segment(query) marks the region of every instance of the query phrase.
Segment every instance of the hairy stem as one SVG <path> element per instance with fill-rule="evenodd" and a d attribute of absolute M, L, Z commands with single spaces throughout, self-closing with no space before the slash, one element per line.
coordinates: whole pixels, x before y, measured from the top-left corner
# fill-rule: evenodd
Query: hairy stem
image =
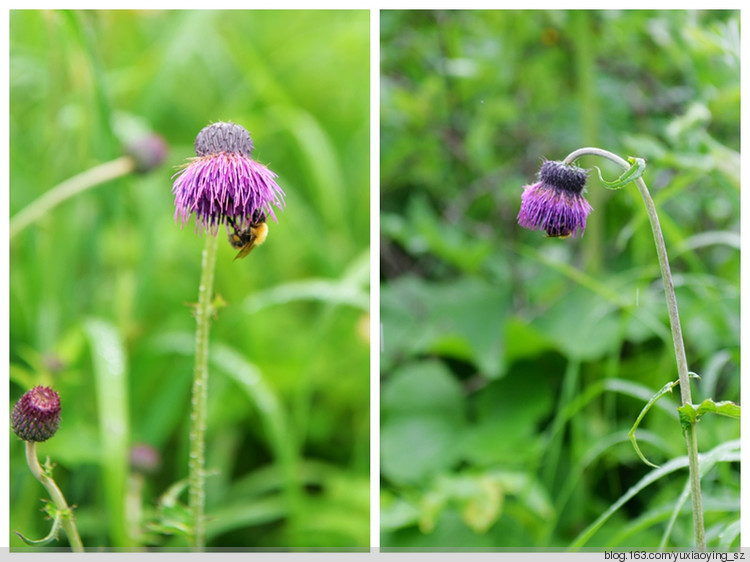
<path fill-rule="evenodd" d="M 68 179 L 47 191 L 11 218 L 9 226 L 9 236 L 11 240 L 24 229 L 38 220 L 49 211 L 63 202 L 77 194 L 116 178 L 126 175 L 136 169 L 136 160 L 130 156 L 123 156 L 116 159 L 97 166 Z"/>
<path fill-rule="evenodd" d="M 202 550 L 205 546 L 205 519 L 204 515 L 205 499 L 205 438 L 207 411 L 207 396 L 210 322 L 212 311 L 212 301 L 217 244 L 217 237 L 208 233 L 202 256 L 202 270 L 200 282 L 198 303 L 195 309 L 196 325 L 196 347 L 194 377 L 192 393 L 189 470 L 189 505 L 193 522 L 193 533 L 192 542 L 195 550 Z"/>
<path fill-rule="evenodd" d="M 63 514 L 62 519 L 62 525 L 70 543 L 72 550 L 76 552 L 84 552 L 83 545 L 73 518 L 72 511 L 69 507 L 62 493 L 52 478 L 44 470 L 39 463 L 37 456 L 36 446 L 36 442 L 30 441 L 25 441 L 25 447 L 27 462 L 32 473 L 48 492 L 52 501 L 58 510 Z"/>
<path fill-rule="evenodd" d="M 665 243 L 655 206 L 643 178 L 638 178 L 635 182 L 645 204 L 655 243 L 659 264 L 664 286 L 680 386 L 681 404 L 692 403 L 688 368 L 673 280 Z M 696 428 L 694 423 L 685 432 L 685 436 L 689 462 L 689 470 L 696 548 L 703 553 L 706 549 L 698 461 Z M 574 151 L 565 158 L 563 163 L 568 165 L 583 156 L 597 156 L 610 160 L 627 171 L 631 166 L 627 161 L 612 153 L 598 148 L 586 147 Z"/>

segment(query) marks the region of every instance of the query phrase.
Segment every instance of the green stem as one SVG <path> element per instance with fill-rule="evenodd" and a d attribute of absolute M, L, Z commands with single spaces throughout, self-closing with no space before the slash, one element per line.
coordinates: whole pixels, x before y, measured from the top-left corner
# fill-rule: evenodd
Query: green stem
<path fill-rule="evenodd" d="M 205 438 L 207 411 L 208 366 L 210 321 L 213 310 L 212 302 L 214 275 L 218 241 L 218 237 L 209 233 L 206 237 L 206 241 L 202 256 L 202 270 L 200 282 L 198 303 L 195 309 L 196 325 L 196 345 L 191 418 L 189 467 L 189 504 L 193 522 L 192 533 L 192 543 L 196 550 L 203 550 L 205 546 L 205 520 L 204 516 L 205 498 Z"/>
<path fill-rule="evenodd" d="M 72 550 L 76 552 L 84 552 L 84 548 L 74 521 L 72 511 L 69 507 L 62 493 L 52 478 L 43 469 L 39 463 L 36 450 L 36 442 L 32 441 L 25 441 L 25 447 L 27 462 L 32 473 L 36 478 L 47 490 L 55 506 L 62 514 L 62 525 L 70 543 Z"/>
<path fill-rule="evenodd" d="M 126 175 L 135 170 L 136 162 L 132 156 L 123 156 L 114 160 L 97 166 L 70 178 L 47 191 L 11 218 L 9 228 L 9 236 L 11 240 L 24 229 L 38 220 L 49 211 L 63 202 L 77 194 L 116 178 Z"/>
<path fill-rule="evenodd" d="M 645 204 L 653 235 L 665 291 L 680 386 L 681 404 L 692 403 L 688 368 L 672 275 L 664 239 L 653 200 L 643 179 L 639 177 L 635 182 Z M 696 548 L 702 552 L 706 552 L 705 535 L 703 517 L 695 424 L 691 424 L 685 434 L 689 463 L 689 476 L 690 480 Z M 632 166 L 627 161 L 612 153 L 598 148 L 586 147 L 574 151 L 563 160 L 563 164 L 569 165 L 580 157 L 590 155 L 605 158 L 627 170 Z"/>
<path fill-rule="evenodd" d="M 594 45 L 593 30 L 595 14 L 586 10 L 574 10 L 570 12 L 571 19 L 576 81 L 575 86 L 578 96 L 583 143 L 597 144 L 597 125 L 599 121 L 599 105 L 595 81 L 596 71 L 595 55 L 597 51 Z M 586 230 L 591 234 L 583 239 L 583 262 L 587 271 L 595 275 L 602 270 L 602 245 L 604 226 L 602 214 L 595 213 L 589 216 Z M 604 200 L 603 193 L 595 192 L 590 194 L 590 202 L 596 210 Z"/>
<path fill-rule="evenodd" d="M 689 469 L 691 493 L 691 500 L 693 513 L 694 533 L 696 540 L 696 548 L 701 552 L 706 552 L 706 546 L 700 480 L 698 454 L 697 431 L 696 423 L 691 423 L 685 432 L 685 437 L 689 460 Z"/>

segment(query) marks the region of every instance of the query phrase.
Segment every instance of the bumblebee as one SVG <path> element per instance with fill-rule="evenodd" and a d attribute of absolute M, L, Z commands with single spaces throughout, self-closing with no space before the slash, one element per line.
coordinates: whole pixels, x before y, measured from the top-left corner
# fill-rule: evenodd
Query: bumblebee
<path fill-rule="evenodd" d="M 569 238 L 572 234 L 573 233 L 569 230 L 565 230 L 557 231 L 553 230 L 552 232 L 548 231 L 546 235 L 545 236 L 549 238 L 557 238 L 564 239 Z"/>
<path fill-rule="evenodd" d="M 570 237 L 573 233 L 571 229 L 564 225 L 557 224 L 557 225 L 548 224 L 545 228 L 545 236 L 551 238 L 559 238 L 564 239 Z"/>
<path fill-rule="evenodd" d="M 229 235 L 229 241 L 233 248 L 240 250 L 233 261 L 237 259 L 246 257 L 253 249 L 264 242 L 268 233 L 268 227 L 266 223 L 266 214 L 261 210 L 256 210 L 248 227 L 239 228 L 230 217 L 227 217 L 227 223 L 232 227 L 233 231 Z"/>

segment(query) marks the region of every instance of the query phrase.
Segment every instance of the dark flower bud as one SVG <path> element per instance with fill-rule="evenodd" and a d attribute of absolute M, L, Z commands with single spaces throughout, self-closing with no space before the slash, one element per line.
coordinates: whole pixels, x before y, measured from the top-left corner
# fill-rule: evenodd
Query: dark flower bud
<path fill-rule="evenodd" d="M 161 136 L 155 134 L 151 134 L 143 137 L 138 140 L 131 143 L 126 147 L 126 153 L 132 157 L 136 163 L 136 172 L 141 173 L 146 173 L 158 167 L 166 158 L 168 151 L 168 145 Z"/>
<path fill-rule="evenodd" d="M 53 373 L 58 373 L 65 369 L 66 365 L 62 358 L 58 355 L 54 353 L 48 353 L 43 356 L 42 360 L 44 367 L 49 371 Z"/>
<path fill-rule="evenodd" d="M 130 454 L 130 465 L 133 470 L 146 474 L 154 473 L 161 466 L 161 460 L 159 452 L 153 447 L 147 444 L 141 443 L 137 443 L 131 447 Z"/>
<path fill-rule="evenodd" d="M 25 393 L 13 408 L 11 428 L 22 440 L 29 441 L 42 442 L 52 437 L 58 429 L 60 421 L 60 399 L 58 393 L 51 388 L 41 386 L 37 386 Z"/>

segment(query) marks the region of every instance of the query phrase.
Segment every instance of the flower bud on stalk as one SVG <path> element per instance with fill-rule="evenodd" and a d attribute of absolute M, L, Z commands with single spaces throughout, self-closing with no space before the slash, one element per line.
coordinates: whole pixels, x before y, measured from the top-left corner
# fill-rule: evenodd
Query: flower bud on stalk
<path fill-rule="evenodd" d="M 42 442 L 47 440 L 55 434 L 59 426 L 60 420 L 60 399 L 58 393 L 51 388 L 42 386 L 37 386 L 25 393 L 12 409 L 12 429 L 19 437 L 25 441 Z"/>

